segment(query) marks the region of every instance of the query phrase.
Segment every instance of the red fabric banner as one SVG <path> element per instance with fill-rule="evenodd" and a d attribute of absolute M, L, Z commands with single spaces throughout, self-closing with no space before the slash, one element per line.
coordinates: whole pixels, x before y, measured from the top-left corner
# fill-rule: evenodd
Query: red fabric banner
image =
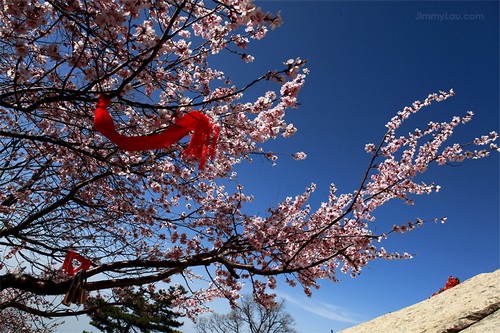
<path fill-rule="evenodd" d="M 179 141 L 193 131 L 189 145 L 182 155 L 185 157 L 195 157 L 199 162 L 199 169 L 203 169 L 207 158 L 214 159 L 216 143 L 220 130 L 218 126 L 210 122 L 208 117 L 197 111 L 192 111 L 175 120 L 175 124 L 167 128 L 160 133 L 151 135 L 139 136 L 125 136 L 118 133 L 111 116 L 107 110 L 110 101 L 106 96 L 100 95 L 94 117 L 94 128 L 123 150 L 132 151 L 151 150 L 164 148 L 173 144 Z"/>
<path fill-rule="evenodd" d="M 69 250 L 65 258 L 62 268 L 69 276 L 74 276 L 78 271 L 82 270 L 86 270 L 90 268 L 90 264 L 91 264 L 90 260 L 85 258 L 73 251 Z M 80 265 L 76 267 L 73 266 L 74 262 L 75 261 L 76 261 L 80 263 Z"/>

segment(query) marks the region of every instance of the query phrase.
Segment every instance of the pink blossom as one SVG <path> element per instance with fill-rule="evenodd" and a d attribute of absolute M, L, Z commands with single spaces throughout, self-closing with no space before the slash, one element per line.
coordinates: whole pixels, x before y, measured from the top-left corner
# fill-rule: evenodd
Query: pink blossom
<path fill-rule="evenodd" d="M 307 154 L 303 152 L 298 152 L 294 154 L 294 159 L 297 160 L 303 160 L 307 158 Z"/>
<path fill-rule="evenodd" d="M 375 145 L 372 143 L 370 143 L 365 145 L 365 150 L 367 153 L 371 153 L 371 154 L 375 153 L 376 149 Z"/>

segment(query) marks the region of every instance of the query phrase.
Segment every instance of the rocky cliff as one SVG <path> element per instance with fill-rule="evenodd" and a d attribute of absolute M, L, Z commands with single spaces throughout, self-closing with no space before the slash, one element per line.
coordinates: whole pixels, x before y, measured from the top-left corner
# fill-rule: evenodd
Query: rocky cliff
<path fill-rule="evenodd" d="M 419 303 L 382 316 L 367 322 L 339 332 L 340 333 L 453 333 L 457 332 L 464 333 L 500 333 L 500 270 L 493 272 L 478 275 L 452 288 Z"/>

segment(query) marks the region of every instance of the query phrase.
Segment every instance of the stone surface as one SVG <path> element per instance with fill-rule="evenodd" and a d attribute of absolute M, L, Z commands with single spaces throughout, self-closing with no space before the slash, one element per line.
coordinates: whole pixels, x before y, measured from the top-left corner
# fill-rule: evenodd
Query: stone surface
<path fill-rule="evenodd" d="M 500 310 L 498 310 L 493 313 L 463 330 L 459 333 L 493 333 L 500 332 Z"/>
<path fill-rule="evenodd" d="M 340 333 L 453 333 L 457 332 L 466 333 L 496 333 L 500 332 L 500 307 L 500 269 L 495 272 L 480 274 L 452 288 L 421 302 L 394 312 L 379 317 L 367 322 L 339 332 Z"/>

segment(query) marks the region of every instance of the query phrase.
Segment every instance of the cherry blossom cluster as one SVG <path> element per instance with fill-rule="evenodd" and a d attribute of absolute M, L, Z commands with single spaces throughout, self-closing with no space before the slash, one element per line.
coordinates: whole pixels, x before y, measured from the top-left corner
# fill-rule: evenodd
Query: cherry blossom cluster
<path fill-rule="evenodd" d="M 12 289 L 5 289 L 0 292 L 1 307 L 0 308 L 0 319 L 2 323 L 2 332 L 37 332 L 44 333 L 55 332 L 57 328 L 61 323 L 53 322 L 48 321 L 39 316 L 35 315 L 23 310 L 24 307 L 33 306 L 33 304 L 44 305 L 46 306 L 50 304 L 40 296 L 33 297 L 28 295 L 20 295 Z M 7 306 L 10 304 L 18 306 Z"/>
<path fill-rule="evenodd" d="M 247 45 L 281 24 L 281 16 L 264 12 L 248 0 L 203 2 L 199 1 L 40 1 L 2 1 L 0 32 L 1 46 L 0 74 L 2 158 L 8 157 L 12 169 L 10 173 L 2 173 L 0 197 L 1 230 L 0 239 L 6 248 L 1 262 L 3 275 L 9 276 L 6 261 L 21 257 L 41 257 L 47 260 L 18 262 L 18 272 L 29 271 L 39 279 L 62 283 L 69 277 L 60 274 L 60 265 L 67 249 L 73 249 L 91 260 L 93 267 L 137 259 L 177 263 L 191 256 L 198 256 L 214 246 L 223 246 L 235 231 L 234 215 L 242 219 L 241 205 L 252 200 L 239 189 L 233 194 L 228 193 L 224 184 L 212 180 L 235 176 L 232 166 L 263 152 L 256 143 L 278 136 L 290 137 L 297 129 L 285 121 L 285 109 L 294 106 L 307 71 L 301 59 L 288 61 L 283 69 L 267 72 L 246 86 L 235 86 L 222 70 L 209 67 L 208 60 L 215 54 L 237 55 L 246 61 L 254 59 Z M 98 94 L 103 92 L 114 98 L 110 109 L 120 132 L 126 135 L 146 135 L 162 127 L 171 125 L 174 118 L 195 108 L 199 109 L 222 127 L 216 162 L 197 175 L 194 162 L 185 164 L 179 157 L 179 144 L 164 151 L 141 153 L 122 153 L 93 130 L 91 119 Z M 178 306 L 193 314 L 204 301 L 223 295 L 235 300 L 239 284 L 228 279 L 220 262 L 212 286 L 189 297 L 180 297 Z M 278 87 L 253 101 L 244 99 L 245 90 L 263 81 L 273 81 Z M 114 277 L 126 276 L 129 271 L 111 270 Z M 136 274 L 148 275 L 152 269 L 138 267 Z M 16 239 L 20 230 L 24 233 L 23 239 Z M 305 154 L 299 153 L 296 158 L 305 158 Z"/>
<path fill-rule="evenodd" d="M 408 221 L 408 222 L 401 225 L 393 225 L 392 230 L 386 233 L 381 234 L 378 238 L 378 242 L 382 241 L 383 239 L 387 239 L 387 235 L 393 233 L 399 233 L 403 234 L 421 227 L 426 223 L 432 221 L 435 223 L 441 222 L 439 223 L 443 224 L 447 221 L 447 217 L 443 217 L 439 218 L 434 218 L 430 220 L 424 220 L 420 218 L 418 218 L 414 221 Z"/>

